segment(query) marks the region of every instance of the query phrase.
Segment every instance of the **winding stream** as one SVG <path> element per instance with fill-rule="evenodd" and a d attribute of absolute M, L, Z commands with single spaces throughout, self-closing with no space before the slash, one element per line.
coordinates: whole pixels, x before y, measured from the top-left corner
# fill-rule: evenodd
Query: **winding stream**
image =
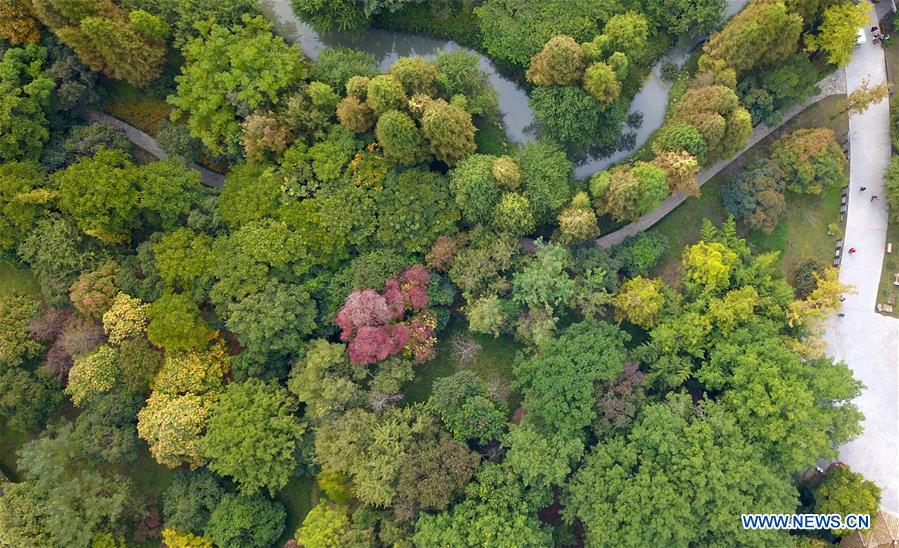
<path fill-rule="evenodd" d="M 484 55 L 459 45 L 452 41 L 420 35 L 370 28 L 364 35 L 355 38 L 336 33 L 323 36 L 295 15 L 289 0 L 260 0 L 260 9 L 272 21 L 275 31 L 288 41 L 297 45 L 314 60 L 322 50 L 331 47 L 348 47 L 368 52 L 375 56 L 382 71 L 387 70 L 399 57 L 418 56 L 433 58 L 438 52 L 464 50 L 480 58 L 480 67 L 487 75 L 498 93 L 499 106 L 504 128 L 510 140 L 520 144 L 533 140 L 537 136 L 534 116 L 529 106 L 526 90 L 515 82 L 501 75 L 490 59 Z M 637 132 L 635 149 L 641 147 L 655 131 L 663 124 L 670 85 L 660 78 L 661 65 L 667 61 L 682 62 L 697 42 L 674 48 L 657 63 L 641 89 L 635 96 L 628 112 L 642 112 L 644 121 Z M 575 177 L 585 177 L 627 157 L 632 150 L 620 150 L 609 157 L 590 158 L 575 167 Z M 738 12 L 750 0 L 727 0 L 725 18 Z"/>

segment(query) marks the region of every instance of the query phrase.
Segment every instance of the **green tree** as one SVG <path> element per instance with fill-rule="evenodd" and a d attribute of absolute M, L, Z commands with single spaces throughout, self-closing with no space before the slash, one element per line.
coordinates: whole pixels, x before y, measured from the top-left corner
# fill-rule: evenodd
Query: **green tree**
<path fill-rule="evenodd" d="M 499 437 L 505 428 L 507 410 L 488 396 L 486 388 L 481 380 L 471 371 L 459 371 L 453 375 L 436 380 L 432 388 L 432 393 L 428 401 L 428 407 L 439 416 L 450 432 L 460 441 L 477 440 L 478 443 L 485 444 Z"/>
<path fill-rule="evenodd" d="M 821 455 L 835 455 L 835 448 L 859 434 L 861 413 L 850 402 L 859 393 L 861 385 L 846 366 L 829 358 L 819 358 L 805 361 L 795 352 L 778 343 L 771 326 L 761 326 L 751 331 L 746 329 L 736 331 L 730 336 L 727 344 L 719 344 L 712 355 L 712 362 L 697 372 L 698 378 L 712 390 L 723 389 L 722 403 L 736 417 L 745 438 L 764 451 L 766 460 L 776 469 L 786 474 L 810 465 Z M 788 414 L 787 408 L 800 411 Z"/>
<path fill-rule="evenodd" d="M 812 129 L 801 129 L 783 137 L 771 146 L 771 159 L 777 171 L 778 182 L 781 186 L 800 193 L 819 194 L 825 189 L 836 186 L 842 186 L 848 183 L 846 168 L 847 161 L 833 131 L 827 128 L 816 128 Z"/>
<path fill-rule="evenodd" d="M 884 178 L 886 194 L 886 198 L 889 206 L 891 218 L 895 219 L 899 219 L 899 157 L 893 156 L 885 173 Z"/>
<path fill-rule="evenodd" d="M 529 103 L 545 135 L 551 139 L 578 152 L 583 152 L 593 147 L 608 147 L 614 144 L 620 136 L 621 128 L 625 117 L 626 107 L 623 103 L 615 103 L 606 106 L 602 104 L 588 91 L 578 86 L 547 86 L 534 89 L 529 99 Z"/>
<path fill-rule="evenodd" d="M 41 70 L 47 54 L 44 48 L 29 43 L 25 48 L 12 48 L 5 51 L 0 62 L 0 148 L 0 159 L 4 162 L 19 160 L 37 160 L 40 156 L 42 148 L 49 138 L 47 115 L 50 105 L 51 95 L 55 87 L 54 81 Z"/>
<path fill-rule="evenodd" d="M 529 201 L 527 197 L 517 192 L 504 192 L 495 208 L 492 221 L 495 226 L 500 229 L 514 235 L 522 235 L 531 233 L 535 227 L 534 215 Z"/>
<path fill-rule="evenodd" d="M 330 85 L 334 90 L 343 90 L 348 80 L 354 76 L 373 77 L 379 74 L 375 57 L 368 52 L 340 47 L 332 47 L 321 51 L 312 67 L 310 78 Z"/>
<path fill-rule="evenodd" d="M 486 74 L 480 69 L 478 56 L 463 50 L 457 51 L 446 51 L 438 53 L 435 62 L 438 69 L 436 80 L 437 88 L 443 97 L 450 98 L 459 95 L 464 96 L 467 100 L 468 105 L 466 109 L 474 115 L 484 116 L 488 118 L 494 118 L 498 111 L 498 102 L 497 93 Z"/>
<path fill-rule="evenodd" d="M 683 38 L 700 37 L 708 34 L 719 26 L 723 18 L 726 4 L 724 0 L 653 0 L 645 3 L 646 13 L 655 27 L 662 28 L 676 36 Z"/>
<path fill-rule="evenodd" d="M 79 406 L 87 402 L 91 399 L 103 393 L 108 392 L 121 380 L 121 371 L 118 361 L 118 353 L 114 348 L 104 345 L 89 355 L 78 356 L 75 360 L 73 366 L 69 372 L 68 383 L 66 387 L 66 393 L 70 395 L 74 403 Z"/>
<path fill-rule="evenodd" d="M 596 215 L 586 192 L 580 192 L 574 196 L 569 207 L 562 211 L 559 216 L 559 241 L 565 244 L 573 244 L 585 242 L 594 239 L 600 235 Z"/>
<path fill-rule="evenodd" d="M 276 360 L 280 357 L 294 353 L 300 347 L 304 337 L 312 332 L 316 326 L 317 307 L 309 294 L 298 286 L 269 281 L 262 291 L 250 295 L 229 308 L 229 316 L 226 323 L 229 330 L 234 333 L 243 348 L 243 352 L 258 356 L 260 360 Z"/>
<path fill-rule="evenodd" d="M 669 194 L 666 171 L 654 165 L 644 162 L 636 162 L 632 168 L 622 168 L 613 170 L 611 183 L 605 199 L 605 209 L 616 219 L 633 221 L 657 207 Z"/>
<path fill-rule="evenodd" d="M 501 190 L 492 173 L 494 157 L 480 154 L 474 154 L 459 162 L 450 172 L 450 188 L 456 203 L 467 221 L 473 223 L 489 223 L 493 217 L 494 209 L 502 194 Z"/>
<path fill-rule="evenodd" d="M 200 444 L 202 454 L 209 459 L 208 467 L 219 474 L 230 476 L 239 484 L 242 493 L 252 495 L 264 487 L 273 494 L 287 484 L 296 466 L 295 453 L 298 441 L 305 429 L 296 419 L 297 403 L 293 396 L 281 387 L 254 379 L 243 382 L 230 384 L 212 408 L 207 424 L 207 430 Z"/>
<path fill-rule="evenodd" d="M 165 22 L 144 10 L 131 11 L 127 16 L 120 14 L 115 17 L 88 17 L 81 20 L 78 31 L 62 28 L 58 35 L 74 49 L 88 66 L 116 79 L 124 80 L 136 86 L 145 86 L 161 75 L 166 55 L 165 40 L 168 34 L 168 28 Z M 86 43 L 82 43 L 80 34 L 86 39 Z"/>
<path fill-rule="evenodd" d="M 700 131 L 695 127 L 687 123 L 678 122 L 665 124 L 655 135 L 652 141 L 653 152 L 658 155 L 668 151 L 685 151 L 695 158 L 701 165 L 705 165 L 707 160 L 708 144 Z"/>
<path fill-rule="evenodd" d="M 770 166 L 765 166 L 747 171 L 740 172 L 731 182 L 722 189 L 722 199 L 728 212 L 736 218 L 744 221 L 751 229 L 760 230 L 768 234 L 772 233 L 786 213 L 785 202 L 782 185 L 783 181 Z"/>
<path fill-rule="evenodd" d="M 188 295 L 170 292 L 166 292 L 161 298 L 149 305 L 148 312 L 149 322 L 147 328 L 147 337 L 154 344 L 169 351 L 200 349 L 207 345 L 211 337 L 212 333 L 200 315 L 199 307 Z"/>
<path fill-rule="evenodd" d="M 90 546 L 92 537 L 103 532 L 123 530 L 129 513 L 135 509 L 131 481 L 117 472 L 109 471 L 98 472 L 90 461 L 82 458 L 71 425 L 65 425 L 47 431 L 40 437 L 25 444 L 19 451 L 18 468 L 28 480 L 4 486 L 4 496 L 0 498 L 0 541 L 11 546 Z"/>
<path fill-rule="evenodd" d="M 534 212 L 535 223 L 539 225 L 552 222 L 569 201 L 571 197 L 571 187 L 572 165 L 563 150 L 554 144 L 542 141 L 529 143 L 519 148 L 514 155 L 514 160 L 520 168 L 522 175 L 519 191 L 528 199 Z"/>
<path fill-rule="evenodd" d="M 136 429 L 136 415 L 143 402 L 141 396 L 127 390 L 116 389 L 93 398 L 76 418 L 72 441 L 83 458 L 99 462 L 114 464 L 134 461 L 138 454 L 139 444 Z"/>
<path fill-rule="evenodd" d="M 858 29 L 866 25 L 869 19 L 869 13 L 873 8 L 868 1 L 856 3 L 839 3 L 829 6 L 824 10 L 823 21 L 819 28 L 818 34 L 813 36 L 806 35 L 806 49 L 811 52 L 820 51 L 826 53 L 828 63 L 841 67 L 849 63 L 858 35 Z"/>
<path fill-rule="evenodd" d="M 168 159 L 141 166 L 136 175 L 136 183 L 139 193 L 139 203 L 148 225 L 166 230 L 172 230 L 184 222 L 202 188 L 199 172 L 186 167 L 174 159 Z"/>
<path fill-rule="evenodd" d="M 68 302 L 68 290 L 79 274 L 93 260 L 93 253 L 84 240 L 83 234 L 66 219 L 58 216 L 45 216 L 36 223 L 34 228 L 20 244 L 17 250 L 18 255 L 34 272 L 41 287 L 42 294 L 50 305 L 61 305 Z"/>
<path fill-rule="evenodd" d="M 241 105 L 249 113 L 277 104 L 282 93 L 296 84 L 308 75 L 309 64 L 297 47 L 286 45 L 283 39 L 272 34 L 268 23 L 259 17 L 246 19 L 245 24 L 228 27 L 217 25 L 201 25 L 200 36 L 189 41 L 183 51 L 185 61 L 181 75 L 176 77 L 178 84 L 177 92 L 167 99 L 174 107 L 173 118 L 188 115 L 187 125 L 192 135 L 202 141 L 213 154 L 238 154 L 240 150 L 240 116 L 235 105 Z"/>
<path fill-rule="evenodd" d="M 4 366 L 0 371 L 0 416 L 6 420 L 9 427 L 20 431 L 33 432 L 41 430 L 56 414 L 65 401 L 65 397 L 56 381 L 41 371 L 32 372 L 26 369 Z"/>
<path fill-rule="evenodd" d="M 745 441 L 731 418 L 711 409 L 703 416 L 683 397 L 670 397 L 669 402 L 647 405 L 628 437 L 616 436 L 595 447 L 569 484 L 563 512 L 567 521 L 578 519 L 585 525 L 587 544 L 654 543 L 708 546 L 740 542 L 782 545 L 788 542 L 785 533 L 777 531 L 745 531 L 731 517 L 750 512 L 790 513 L 796 508 L 797 494 L 787 475 L 776 472 L 764 464 L 758 448 Z"/>
<path fill-rule="evenodd" d="M 212 512 L 218 505 L 225 494 L 224 489 L 214 474 L 204 469 L 193 471 L 179 470 L 174 473 L 172 482 L 166 488 L 162 495 L 162 506 L 164 522 L 167 528 L 188 532 L 203 532 Z"/>
<path fill-rule="evenodd" d="M 285 526 L 286 513 L 282 504 L 259 495 L 237 495 L 229 493 L 222 498 L 220 503 L 213 511 L 204 533 L 217 546 L 244 546 L 250 548 L 263 548 L 272 546 L 280 536 Z"/>
<path fill-rule="evenodd" d="M 621 287 L 613 302 L 615 309 L 616 320 L 620 321 L 625 320 L 636 325 L 646 328 L 651 328 L 656 324 L 665 302 L 665 297 L 662 291 L 662 282 L 657 279 L 645 279 L 641 275 L 626 281 Z"/>
<path fill-rule="evenodd" d="M 328 429 L 318 429 L 315 441 L 316 460 L 325 472 L 346 474 L 352 481 L 356 497 L 369 504 L 386 505 L 396 504 L 395 512 L 401 520 L 410 519 L 421 509 L 442 509 L 446 507 L 454 493 L 468 480 L 478 461 L 461 442 L 443 439 L 445 435 L 438 427 L 437 420 L 421 405 L 402 408 L 391 407 L 378 416 L 360 409 L 351 410 L 332 423 Z M 392 439 L 389 445 L 381 443 L 381 439 Z M 433 466 L 434 461 L 443 463 L 437 467 Z"/>
<path fill-rule="evenodd" d="M 14 250 L 17 245 L 34 226 L 42 209 L 51 203 L 56 194 L 47 188 L 45 171 L 37 164 L 32 162 L 7 162 L 0 165 L 0 253 L 7 253 Z"/>
<path fill-rule="evenodd" d="M 824 514 L 866 514 L 870 516 L 875 516 L 878 510 L 881 490 L 874 482 L 866 480 L 862 474 L 851 471 L 847 465 L 832 465 L 828 468 L 824 481 L 814 490 L 815 504 L 815 511 Z M 830 530 L 833 535 L 840 536 L 850 534 L 850 530 Z"/>
<path fill-rule="evenodd" d="M 614 249 L 614 257 L 621 262 L 621 269 L 628 277 L 646 276 L 661 258 L 665 256 L 670 249 L 670 245 L 668 239 L 657 231 L 646 231 L 625 239 L 622 243 Z"/>
<path fill-rule="evenodd" d="M 629 60 L 641 60 L 647 57 L 646 50 L 649 38 L 649 25 L 645 15 L 639 12 L 627 11 L 627 12 L 614 15 L 607 21 L 603 29 L 603 35 L 607 40 L 607 47 L 610 52 L 620 52 L 626 55 Z"/>
<path fill-rule="evenodd" d="M 585 72 L 583 86 L 599 103 L 609 103 L 616 100 L 619 96 L 621 92 L 621 85 L 616 74 L 608 64 L 600 62 L 590 65 Z"/>
<path fill-rule="evenodd" d="M 174 468 L 187 463 L 192 469 L 206 463 L 200 451 L 200 444 L 205 428 L 206 421 L 215 398 L 210 395 L 202 396 L 191 394 L 181 396 L 166 394 L 154 391 L 147 400 L 146 405 L 138 414 L 138 422 L 137 427 L 139 436 L 148 443 L 150 453 L 158 463 Z"/>
<path fill-rule="evenodd" d="M 584 3 L 578 0 L 488 0 L 474 10 L 478 18 L 484 46 L 489 56 L 501 63 L 524 68 L 532 57 L 554 36 L 563 35 L 571 36 L 575 41 L 582 42 L 592 38 L 605 21 L 617 11 L 616 7 L 609 4 L 593 2 Z"/>
<path fill-rule="evenodd" d="M 405 107 L 407 103 L 407 97 L 402 83 L 399 79 L 392 75 L 379 75 L 372 78 L 368 83 L 366 95 L 366 101 L 377 117 L 388 111 L 401 109 Z"/>
<path fill-rule="evenodd" d="M 329 343 L 323 339 L 316 339 L 310 343 L 304 356 L 298 360 L 290 375 L 287 387 L 305 406 L 304 416 L 314 424 L 332 421 L 349 409 L 360 405 L 363 394 L 362 389 L 354 375 L 358 370 L 349 363 L 345 345 Z"/>
<path fill-rule="evenodd" d="M 138 393 L 144 394 L 148 392 L 151 381 L 160 365 L 162 360 L 161 354 L 143 337 L 128 338 L 119 344 L 119 364 L 122 371 L 122 380 L 126 387 Z"/>
<path fill-rule="evenodd" d="M 456 233 L 456 223 L 461 217 L 451 198 L 445 178 L 434 172 L 411 168 L 400 173 L 390 172 L 384 180 L 384 188 L 377 196 L 375 202 L 378 210 L 377 229 L 375 237 L 378 242 L 386 246 L 391 246 L 409 253 L 424 253 L 439 236 Z M 416 208 L 409 208 L 409 203 L 416 203 Z"/>
<path fill-rule="evenodd" d="M 580 45 L 571 36 L 559 35 L 549 40 L 540 52 L 531 58 L 530 66 L 526 74 L 528 80 L 535 84 L 544 86 L 557 85 L 565 85 L 581 79 L 584 72 L 584 55 Z"/>
<path fill-rule="evenodd" d="M 770 64 L 783 60 L 796 51 L 799 37 L 802 31 L 803 20 L 799 15 L 790 11 L 782 1 L 753 2 L 730 20 L 720 32 L 713 34 L 703 49 L 703 56 L 700 60 L 700 69 L 706 70 L 717 60 L 721 60 L 729 67 L 740 73 L 761 65 Z"/>
<path fill-rule="evenodd" d="M 208 283 L 209 274 L 213 264 L 212 247 L 213 238 L 205 234 L 198 233 L 187 227 L 182 227 L 167 233 L 157 242 L 152 245 L 155 262 L 160 278 L 171 288 L 184 291 L 195 290 L 205 287 Z"/>
<path fill-rule="evenodd" d="M 476 151 L 476 147 L 474 138 L 476 130 L 470 113 L 459 107 L 439 99 L 431 103 L 424 111 L 421 122 L 422 130 L 429 142 L 431 150 L 435 157 L 448 165 L 452 166 Z"/>
<path fill-rule="evenodd" d="M 39 302 L 31 296 L 11 294 L 0 297 L 0 364 L 9 368 L 22 366 L 38 356 L 42 349 L 42 345 L 28 336 L 28 325 L 38 314 L 40 307 Z"/>
<path fill-rule="evenodd" d="M 539 489 L 544 489 L 561 485 L 583 455 L 585 445 L 578 435 L 568 436 L 556 433 L 546 434 L 540 432 L 530 424 L 513 427 L 503 440 L 503 445 L 507 450 L 505 463 L 521 478 L 524 485 Z"/>
<path fill-rule="evenodd" d="M 684 122 L 696 128 L 705 140 L 707 147 L 707 161 L 730 157 L 746 146 L 752 130 L 751 115 L 740 105 L 738 97 L 732 89 L 719 85 L 690 89 L 677 105 L 674 117 L 675 122 Z M 685 149 L 693 155 L 693 150 Z"/>
<path fill-rule="evenodd" d="M 512 279 L 513 293 L 512 298 L 516 303 L 527 306 L 533 309 L 546 308 L 550 310 L 564 308 L 569 306 L 576 290 L 575 284 L 566 271 L 571 265 L 571 256 L 568 250 L 562 246 L 555 244 L 539 245 L 532 261 L 519 271 L 514 274 Z"/>
<path fill-rule="evenodd" d="M 302 524 L 295 534 L 296 541 L 306 548 L 326 548 L 345 545 L 349 542 L 347 538 L 350 528 L 350 520 L 343 509 L 335 505 L 324 502 L 320 502 L 312 508 L 303 520 Z"/>
<path fill-rule="evenodd" d="M 529 548 L 552 545 L 552 533 L 536 516 L 536 511 L 550 503 L 547 490 L 528 489 L 509 467 L 495 464 L 488 464 L 479 470 L 476 481 L 467 487 L 465 499 L 450 510 L 437 514 L 420 514 L 413 542 L 420 546 L 447 546 L 497 548 L 512 546 Z"/>
<path fill-rule="evenodd" d="M 621 373 L 626 356 L 625 342 L 630 338 L 616 327 L 604 322 L 586 321 L 573 325 L 538 348 L 536 354 L 530 357 L 517 359 L 514 368 L 515 380 L 512 386 L 524 396 L 522 404 L 527 410 L 527 420 L 540 426 L 547 431 L 565 435 L 578 433 L 596 419 L 594 383 L 610 380 Z"/>
<path fill-rule="evenodd" d="M 244 224 L 262 219 L 270 215 L 277 205 L 280 195 L 280 185 L 272 172 L 261 165 L 249 164 L 242 164 L 229 171 L 219 198 L 219 209 L 223 220 L 234 228 Z"/>
<path fill-rule="evenodd" d="M 217 25 L 224 26 L 232 26 L 241 25 L 245 15 L 251 16 L 259 14 L 259 8 L 255 0 L 180 0 L 171 5 L 172 14 L 166 17 L 173 24 L 173 45 L 181 50 L 191 39 L 202 32 L 196 27 L 198 23 L 210 21 Z M 159 6 L 164 14 L 167 8 L 163 6 Z"/>
<path fill-rule="evenodd" d="M 73 49 L 84 64 L 113 78 L 123 79 L 136 86 L 145 86 L 157 78 L 162 70 L 166 54 L 165 41 L 168 34 L 168 26 L 162 19 L 143 10 L 127 11 L 108 0 L 95 0 L 88 2 L 69 2 L 65 0 L 36 0 L 34 4 L 35 15 L 58 36 L 61 41 Z"/>
<path fill-rule="evenodd" d="M 400 81 L 407 95 L 411 97 L 416 94 L 433 95 L 436 91 L 435 80 L 438 73 L 437 67 L 429 61 L 420 57 L 401 57 L 388 69 L 388 74 L 393 76 Z"/>
<path fill-rule="evenodd" d="M 378 119 L 375 130 L 376 137 L 384 152 L 384 157 L 393 162 L 410 165 L 417 163 L 423 159 L 424 154 L 422 133 L 408 115 L 396 110 L 391 110 L 382 114 Z"/>
<path fill-rule="evenodd" d="M 109 243 L 123 243 L 129 239 L 131 230 L 137 226 L 139 215 L 139 193 L 133 181 L 136 171 L 127 154 L 121 151 L 102 149 L 93 158 L 83 158 L 63 171 L 55 173 L 53 178 L 60 190 L 60 206 L 63 211 L 72 215 L 85 233 Z"/>

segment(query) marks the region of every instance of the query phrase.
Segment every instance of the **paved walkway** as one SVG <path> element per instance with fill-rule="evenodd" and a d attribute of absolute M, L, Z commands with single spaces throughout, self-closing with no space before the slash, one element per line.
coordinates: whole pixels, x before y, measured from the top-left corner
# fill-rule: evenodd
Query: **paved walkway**
<path fill-rule="evenodd" d="M 108 114 L 98 111 L 88 110 L 82 112 L 83 117 L 88 121 L 104 123 L 123 130 L 130 141 L 156 158 L 164 159 L 170 156 L 158 146 L 154 138 L 148 134 Z M 224 176 L 192 162 L 189 167 L 200 172 L 202 184 L 215 188 L 221 188 L 224 184 Z"/>
<path fill-rule="evenodd" d="M 894 512 L 899 511 L 899 356 L 899 320 L 876 314 L 875 307 L 885 247 L 888 218 L 884 195 L 883 174 L 891 156 L 889 103 L 885 100 L 861 114 L 851 116 L 849 122 L 850 154 L 850 190 L 840 280 L 855 287 L 858 294 L 847 296 L 843 310 L 845 316 L 834 318 L 828 325 L 824 338 L 830 356 L 846 362 L 867 388 L 855 402 L 865 415 L 863 435 L 840 448 L 840 459 L 883 488 L 881 505 Z M 883 49 L 871 42 L 871 35 L 866 29 L 864 42 L 856 49 L 846 71 L 847 88 L 851 91 L 867 79 L 873 85 L 886 81 Z M 853 256 L 847 253 L 852 246 L 859 250 Z M 872 202 L 869 197 L 876 194 L 882 198 Z M 899 242 L 893 243 L 899 253 Z"/>
<path fill-rule="evenodd" d="M 809 106 L 828 96 L 833 95 L 846 94 L 844 71 L 836 71 L 819 82 L 820 93 L 816 96 L 783 112 L 783 119 L 779 124 L 770 127 L 765 124 L 760 124 L 753 129 L 746 146 L 739 153 L 728 159 L 720 160 L 704 170 L 697 175 L 697 182 L 701 186 L 711 179 L 749 149 Z M 627 237 L 635 235 L 650 228 L 671 212 L 690 196 L 680 193 L 674 193 L 662 202 L 659 206 L 636 221 L 597 239 L 597 243 L 600 247 L 609 248 L 622 243 Z"/>

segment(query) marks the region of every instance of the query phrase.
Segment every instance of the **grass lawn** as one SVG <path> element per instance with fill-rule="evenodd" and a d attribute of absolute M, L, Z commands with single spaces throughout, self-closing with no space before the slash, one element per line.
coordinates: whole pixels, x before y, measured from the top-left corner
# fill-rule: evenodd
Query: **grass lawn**
<path fill-rule="evenodd" d="M 403 391 L 407 402 L 417 402 L 426 400 L 430 393 L 432 384 L 436 379 L 449 376 L 460 370 L 466 369 L 475 372 L 488 386 L 491 392 L 507 402 L 510 409 L 515 409 L 520 402 L 520 396 L 510 390 L 509 386 L 513 379 L 512 368 L 516 352 L 523 347 L 508 336 L 496 338 L 491 336 L 471 333 L 467 331 L 467 322 L 464 318 L 454 317 L 447 329 L 438 334 L 437 358 L 417 367 L 415 379 L 406 385 Z M 473 340 L 481 346 L 473 359 L 465 363 L 460 363 L 453 350 L 453 343 L 460 338 Z"/>
<path fill-rule="evenodd" d="M 891 221 L 888 226 L 886 242 L 891 243 L 893 248 L 892 253 L 884 255 L 882 270 L 877 302 L 886 304 L 891 294 L 896 295 L 899 299 L 899 287 L 893 285 L 894 276 L 899 270 L 899 224 Z M 882 313 L 894 317 L 899 317 L 899 305 L 894 304 L 894 313 Z"/>
<path fill-rule="evenodd" d="M 893 285 L 894 276 L 899 270 L 899 224 L 891 220 L 888 225 L 886 242 L 893 244 L 893 253 L 884 255 L 877 302 L 886 304 L 891 294 L 899 296 L 899 287 Z M 893 38 L 884 44 L 884 51 L 889 81 L 895 86 L 899 70 L 899 38 Z M 893 17 L 891 15 L 881 23 L 885 31 L 895 36 L 895 26 Z M 891 118 L 897 107 L 897 97 L 893 94 L 890 98 L 891 108 Z M 899 316 L 899 306 L 894 305 L 894 313 L 882 313 L 895 317 Z M 897 130 L 891 127 L 891 133 Z M 895 142 L 895 132 L 893 136 Z"/>
<path fill-rule="evenodd" d="M 20 481 L 21 477 L 18 473 L 16 463 L 16 452 L 29 438 L 27 435 L 11 428 L 7 425 L 5 419 L 0 422 L 0 472 L 12 481 Z"/>
<path fill-rule="evenodd" d="M 303 477 L 295 477 L 276 495 L 275 499 L 284 504 L 287 514 L 285 529 L 276 545 L 281 546 L 293 537 L 306 515 L 311 509 L 313 505 L 313 492 L 317 490 L 313 478 Z"/>
<path fill-rule="evenodd" d="M 769 146 L 782 135 L 800 128 L 829 127 L 834 130 L 841 142 L 846 138 L 848 131 L 848 117 L 838 114 L 841 100 L 839 96 L 830 96 L 809 107 L 738 158 L 703 186 L 701 197 L 686 201 L 656 225 L 654 229 L 668 238 L 672 248 L 653 270 L 653 274 L 661 277 L 671 285 L 679 285 L 681 274 L 680 261 L 684 247 L 699 241 L 701 221 L 706 218 L 719 226 L 728 216 L 720 197 L 721 190 L 735 174 L 751 161 L 767 157 Z M 832 260 L 836 236 L 827 236 L 828 224 L 837 223 L 840 227 L 838 235 L 842 233 L 842 223 L 839 217 L 840 188 L 832 188 L 817 196 L 786 193 L 787 214 L 771 235 L 758 232 L 751 233 L 742 223 L 738 223 L 739 233 L 746 238 L 756 252 L 781 251 L 784 273 L 789 279 L 795 271 L 796 266 L 807 259 L 816 258 L 829 265 Z"/>
<path fill-rule="evenodd" d="M 36 280 L 29 270 L 21 268 L 9 262 L 0 260 L 0 296 L 4 296 L 16 293 L 22 293 L 40 297 L 40 288 Z"/>

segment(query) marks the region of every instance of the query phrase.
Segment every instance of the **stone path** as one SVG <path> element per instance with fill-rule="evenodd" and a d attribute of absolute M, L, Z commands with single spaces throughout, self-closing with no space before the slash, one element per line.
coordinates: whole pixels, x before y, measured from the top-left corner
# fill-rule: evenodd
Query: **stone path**
<path fill-rule="evenodd" d="M 148 134 L 108 114 L 98 111 L 88 110 L 82 112 L 83 117 L 88 121 L 104 123 L 123 130 L 131 142 L 155 157 L 161 159 L 168 158 L 168 154 L 158 147 L 154 138 Z M 192 162 L 189 167 L 200 172 L 202 184 L 215 188 L 221 188 L 224 184 L 224 176 Z"/>
<path fill-rule="evenodd" d="M 891 157 L 889 103 L 885 100 L 861 114 L 850 116 L 849 135 L 851 156 L 849 200 L 840 275 L 840 280 L 855 287 L 858 294 L 846 296 L 843 309 L 844 316 L 831 319 L 824 334 L 828 355 L 846 362 L 867 388 L 855 402 L 864 414 L 864 434 L 840 448 L 840 459 L 883 488 L 881 505 L 892 512 L 899 511 L 899 355 L 899 320 L 877 314 L 875 308 L 885 248 L 888 217 L 884 195 L 883 174 Z M 848 90 L 856 89 L 866 79 L 873 85 L 886 81 L 884 53 L 881 47 L 872 43 L 870 33 L 866 28 L 864 41 L 855 50 L 851 61 L 845 70 Z M 857 247 L 858 253 L 849 256 L 848 249 Z M 871 201 L 870 196 L 879 195 L 879 200 Z M 892 243 L 899 253 L 899 242 Z M 869 27 L 877 23 L 873 16 Z"/>
<path fill-rule="evenodd" d="M 711 179 L 749 149 L 806 108 L 827 96 L 846 94 L 846 83 L 844 71 L 836 71 L 818 83 L 820 93 L 800 105 L 795 106 L 783 112 L 783 119 L 779 124 L 770 127 L 764 124 L 760 124 L 753 129 L 746 146 L 732 158 L 719 161 L 697 174 L 697 182 L 701 186 Z M 628 237 L 635 235 L 650 228 L 684 202 L 689 196 L 676 192 L 663 201 L 659 206 L 636 221 L 597 239 L 597 243 L 600 247 L 607 248 L 620 244 Z"/>

